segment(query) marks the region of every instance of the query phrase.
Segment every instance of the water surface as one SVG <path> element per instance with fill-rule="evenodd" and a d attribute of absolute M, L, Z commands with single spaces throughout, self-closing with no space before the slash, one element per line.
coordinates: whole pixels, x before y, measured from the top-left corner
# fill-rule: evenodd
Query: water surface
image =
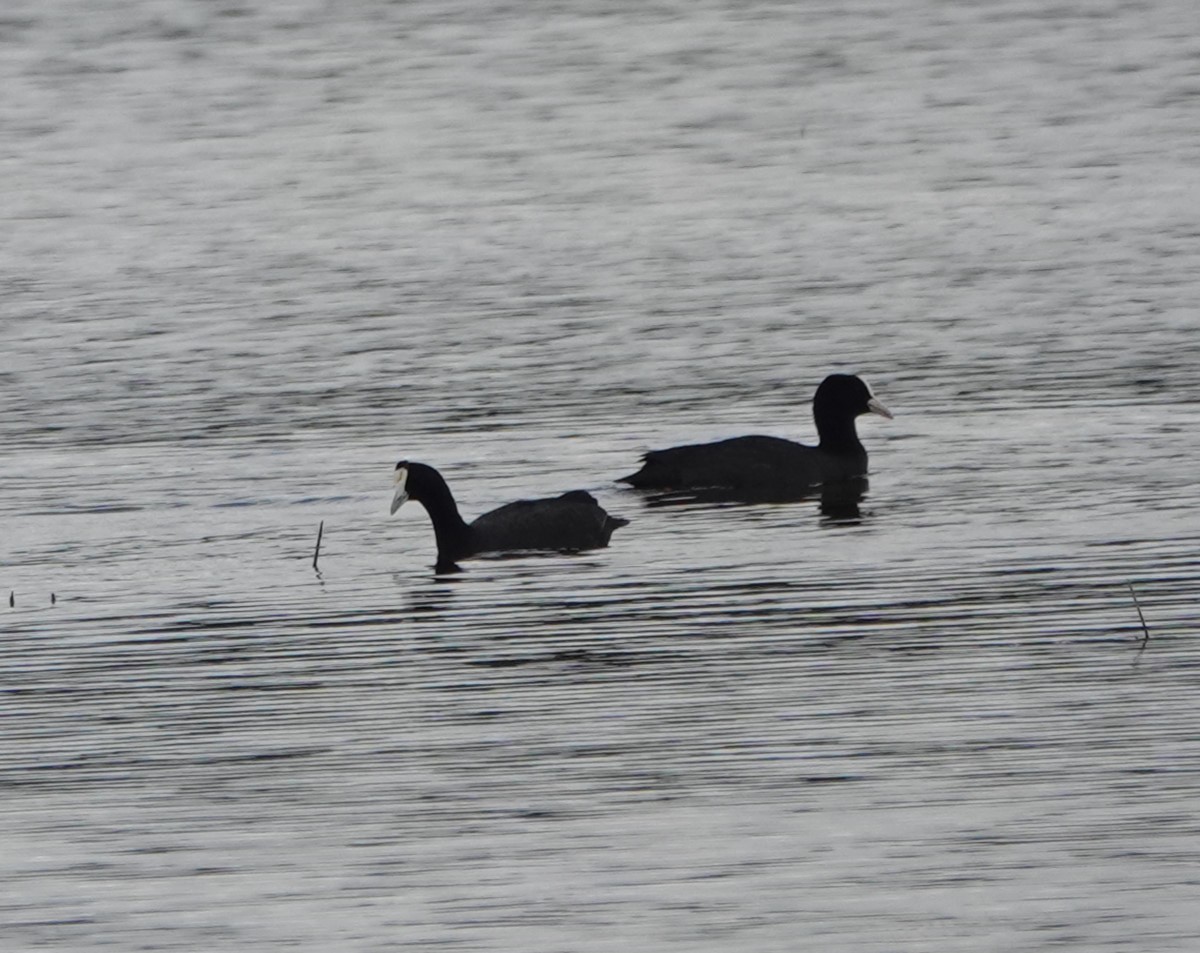
<path fill-rule="evenodd" d="M 505 950 L 1192 951 L 1200 935 L 1193 899 L 1200 843 L 1194 607 L 1200 568 L 1194 470 L 1200 421 L 1195 104 L 1200 54 L 1191 4 L 722 4 L 592 5 L 87 3 L 11 4 L 1 21 L 5 292 L 0 309 L 0 587 L 15 603 L 0 610 L 0 865 L 5 949 Z M 873 474 L 856 512 L 801 503 L 659 505 L 616 483 L 647 449 L 756 431 L 811 440 L 810 393 L 830 370 L 862 371 L 897 418 L 862 422 Z M 441 468 L 469 517 L 519 497 L 586 488 L 630 522 L 602 552 L 469 561 L 460 576 L 433 577 L 433 534 L 419 506 L 387 518 L 392 466 L 403 457 Z"/>

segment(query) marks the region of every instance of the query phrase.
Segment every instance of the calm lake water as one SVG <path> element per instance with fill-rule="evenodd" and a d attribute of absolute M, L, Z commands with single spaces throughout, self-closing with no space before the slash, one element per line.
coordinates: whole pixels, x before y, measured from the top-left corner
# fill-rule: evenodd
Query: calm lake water
<path fill-rule="evenodd" d="M 223 2 L 9 2 L 0 18 L 4 294 L 0 300 L 0 591 L 0 753 L 0 945 L 4 950 L 621 951 L 1187 951 L 1200 944 L 1200 659 L 1195 650 L 1200 554 L 1196 461 L 1200 452 L 1200 44 L 1193 3 L 687 3 Z M 615 483 L 647 449 L 755 432 L 812 440 L 811 391 L 832 370 L 861 371 L 897 419 L 862 421 L 873 474 L 858 507 L 655 502 Z M 441 468 L 468 517 L 513 499 L 584 487 L 629 523 L 605 551 L 469 561 L 460 576 L 433 576 L 433 532 L 418 505 L 387 517 L 393 464 L 403 457 Z"/>

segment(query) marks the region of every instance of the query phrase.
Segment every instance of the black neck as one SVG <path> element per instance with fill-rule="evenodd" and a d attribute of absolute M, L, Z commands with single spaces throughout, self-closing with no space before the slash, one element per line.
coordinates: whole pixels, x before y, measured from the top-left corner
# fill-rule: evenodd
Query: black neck
<path fill-rule="evenodd" d="M 856 431 L 855 416 L 839 415 L 832 416 L 823 415 L 816 420 L 820 449 L 836 453 L 860 452 L 863 448 Z"/>
<path fill-rule="evenodd" d="M 452 494 L 444 479 L 433 468 L 423 468 L 419 473 L 410 471 L 409 493 L 411 499 L 421 503 L 427 510 L 434 528 L 438 552 L 438 567 L 452 566 L 455 561 L 469 552 L 470 528 L 462 518 Z"/>

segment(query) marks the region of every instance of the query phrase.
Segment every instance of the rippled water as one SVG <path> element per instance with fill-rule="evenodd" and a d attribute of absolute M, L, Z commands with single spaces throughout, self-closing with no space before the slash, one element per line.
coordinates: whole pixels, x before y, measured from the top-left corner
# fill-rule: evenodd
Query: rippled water
<path fill-rule="evenodd" d="M 0 21 L 5 296 L 0 301 L 0 585 L 13 606 L 0 608 L 0 905 L 4 949 L 504 950 L 1193 951 L 1200 936 L 1193 897 L 1200 851 L 1195 598 L 1200 572 L 1195 482 L 1200 416 L 1198 282 L 1200 45 L 1191 4 L 588 4 L 51 2 L 8 4 Z M 808 399 L 823 375 L 861 370 L 898 418 L 862 422 L 873 474 L 858 511 L 804 503 L 662 505 L 615 483 L 647 449 L 756 431 L 812 439 Z M 606 551 L 470 561 L 461 576 L 433 577 L 433 534 L 419 506 L 387 518 L 392 468 L 401 456 L 439 466 L 470 516 L 514 498 L 585 487 L 630 522 Z"/>

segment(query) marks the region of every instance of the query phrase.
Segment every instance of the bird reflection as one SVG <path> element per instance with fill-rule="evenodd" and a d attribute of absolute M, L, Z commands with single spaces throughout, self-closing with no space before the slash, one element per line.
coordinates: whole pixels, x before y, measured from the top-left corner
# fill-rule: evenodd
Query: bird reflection
<path fill-rule="evenodd" d="M 864 518 L 860 505 L 869 490 L 869 479 L 860 476 L 802 488 L 739 489 L 723 487 L 677 490 L 645 495 L 646 506 L 663 507 L 698 504 L 735 505 L 771 504 L 802 502 L 814 499 L 818 500 L 823 523 L 841 525 L 861 523 Z"/>
<path fill-rule="evenodd" d="M 436 616 L 446 611 L 457 597 L 457 590 L 454 584 L 458 581 L 454 573 L 432 572 L 424 585 L 414 586 L 411 575 L 399 573 L 392 574 L 393 581 L 404 590 L 408 610 L 416 615 L 427 616 Z M 461 571 L 456 568 L 455 573 Z"/>
<path fill-rule="evenodd" d="M 857 525 L 862 522 L 863 516 L 860 505 L 869 489 L 869 480 L 865 477 L 855 477 L 850 479 L 823 484 L 820 489 L 820 510 L 825 523 Z"/>

